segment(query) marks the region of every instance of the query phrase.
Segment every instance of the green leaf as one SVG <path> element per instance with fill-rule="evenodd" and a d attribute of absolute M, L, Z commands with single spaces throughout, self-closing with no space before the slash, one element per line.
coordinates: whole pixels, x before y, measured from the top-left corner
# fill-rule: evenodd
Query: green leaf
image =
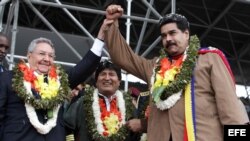
<path fill-rule="evenodd" d="M 48 119 L 54 118 L 53 117 L 53 110 L 51 109 L 50 108 L 47 112 Z"/>
<path fill-rule="evenodd" d="M 159 86 L 161 87 L 156 87 L 153 91 L 153 96 L 154 100 L 156 103 L 160 101 L 160 98 L 166 87 L 167 86 Z"/>

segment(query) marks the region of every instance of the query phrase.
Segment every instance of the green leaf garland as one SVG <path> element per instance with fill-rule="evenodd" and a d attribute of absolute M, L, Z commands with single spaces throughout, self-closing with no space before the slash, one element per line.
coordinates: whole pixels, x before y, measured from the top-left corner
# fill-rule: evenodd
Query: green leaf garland
<path fill-rule="evenodd" d="M 106 136 L 108 137 L 99 134 L 96 128 L 94 113 L 92 108 L 93 98 L 94 87 L 88 87 L 86 88 L 85 89 L 85 94 L 83 98 L 84 107 L 84 111 L 86 114 L 87 128 L 90 130 L 88 130 L 93 140 L 102 141 L 124 141 L 129 134 L 128 129 L 124 124 L 121 128 L 120 128 L 116 134 L 112 134 L 111 136 Z M 125 101 L 126 114 L 126 118 L 125 121 L 129 120 L 129 118 L 133 117 L 132 114 L 134 109 L 132 103 L 132 99 L 129 94 L 125 93 L 124 92 L 123 97 Z"/>
<path fill-rule="evenodd" d="M 154 99 L 154 95 L 160 95 L 160 99 L 163 100 L 167 99 L 170 96 L 176 93 L 185 88 L 186 85 L 191 81 L 191 77 L 193 72 L 198 55 L 198 50 L 200 46 L 199 40 L 197 36 L 195 35 L 193 36 L 191 36 L 190 41 L 189 47 L 187 51 L 187 57 L 183 63 L 179 73 L 176 75 L 175 80 L 171 82 L 166 86 L 165 86 L 159 90 L 153 90 L 153 91 L 158 92 L 152 95 Z M 165 51 L 161 50 L 160 55 L 159 63 L 161 59 L 165 57 L 168 57 Z M 158 72 L 160 68 L 160 65 L 159 65 L 155 68 L 155 72 Z M 154 101 L 157 100 L 156 98 Z M 165 90 L 162 90 L 163 89 Z"/>
<path fill-rule="evenodd" d="M 16 92 L 19 97 L 26 103 L 30 104 L 31 105 L 36 109 L 52 109 L 60 104 L 61 104 L 67 99 L 68 99 L 70 92 L 70 90 L 68 82 L 68 76 L 62 68 L 58 65 L 56 65 L 58 76 L 59 76 L 61 85 L 59 89 L 58 94 L 57 96 L 50 99 L 37 99 L 32 95 L 28 94 L 24 86 L 23 80 L 24 81 L 23 77 L 23 73 L 18 69 L 18 63 L 14 68 L 13 70 L 14 74 L 12 81 L 12 86 Z M 25 62 L 20 62 L 23 63 Z"/>

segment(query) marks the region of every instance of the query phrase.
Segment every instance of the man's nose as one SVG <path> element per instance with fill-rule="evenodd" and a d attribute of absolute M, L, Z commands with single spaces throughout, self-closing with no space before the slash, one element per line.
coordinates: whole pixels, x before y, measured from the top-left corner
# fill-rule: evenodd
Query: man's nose
<path fill-rule="evenodd" d="M 52 58 L 47 54 L 45 54 L 43 57 L 44 60 L 48 61 Z"/>
<path fill-rule="evenodd" d="M 167 36 L 166 39 L 167 43 L 168 42 L 172 40 L 172 37 L 171 36 Z"/>
<path fill-rule="evenodd" d="M 0 50 L 1 55 L 2 54 L 6 54 L 5 55 L 7 54 L 7 50 L 3 48 Z"/>
<path fill-rule="evenodd" d="M 110 78 L 110 75 L 108 74 L 106 74 L 104 78 L 107 80 L 111 79 Z"/>

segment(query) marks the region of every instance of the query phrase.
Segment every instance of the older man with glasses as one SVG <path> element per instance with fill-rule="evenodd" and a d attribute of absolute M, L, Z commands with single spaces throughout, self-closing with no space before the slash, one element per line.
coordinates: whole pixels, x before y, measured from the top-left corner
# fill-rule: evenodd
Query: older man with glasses
<path fill-rule="evenodd" d="M 7 71 L 0 74 L 0 140 L 3 141 L 59 141 L 65 141 L 66 135 L 63 119 L 63 103 L 70 98 L 70 88 L 72 89 L 85 80 L 94 72 L 101 58 L 102 49 L 104 44 L 96 38 L 92 47 L 78 64 L 66 72 L 58 65 L 54 64 L 55 54 L 55 48 L 51 40 L 42 37 L 33 40 L 30 44 L 27 51 L 27 61 L 21 61 L 14 67 L 13 71 Z"/>

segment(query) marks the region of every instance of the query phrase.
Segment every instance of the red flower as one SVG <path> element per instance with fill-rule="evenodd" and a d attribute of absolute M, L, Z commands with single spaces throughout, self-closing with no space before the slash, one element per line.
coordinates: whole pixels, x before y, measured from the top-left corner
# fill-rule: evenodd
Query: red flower
<path fill-rule="evenodd" d="M 108 136 L 109 135 L 105 130 L 103 133 L 103 136 Z"/>
<path fill-rule="evenodd" d="M 161 59 L 160 63 L 161 67 L 159 74 L 160 72 L 160 75 L 164 77 L 164 73 L 168 70 L 174 67 L 174 66 L 176 67 L 180 67 L 182 65 L 183 61 L 183 55 L 181 55 L 181 56 L 175 59 L 173 59 L 173 63 L 170 62 L 166 57 L 162 59 Z"/>
<path fill-rule="evenodd" d="M 50 70 L 49 75 L 52 79 L 53 78 L 57 79 L 57 75 L 55 66 L 52 66 Z"/>
<path fill-rule="evenodd" d="M 183 55 L 175 61 L 174 65 L 178 67 L 182 65 L 183 61 Z"/>
<path fill-rule="evenodd" d="M 163 58 L 160 63 L 161 67 L 160 73 L 163 77 L 165 72 L 165 71 L 169 69 L 170 69 L 171 63 L 167 58 Z"/>
<path fill-rule="evenodd" d="M 24 63 L 20 63 L 18 66 L 21 71 L 24 72 L 27 68 L 27 67 Z"/>
<path fill-rule="evenodd" d="M 23 72 L 23 76 L 24 80 L 30 82 L 32 84 L 32 88 L 34 86 L 34 82 L 36 79 L 36 75 L 35 77 L 34 72 L 31 68 L 30 70 L 27 65 L 23 63 L 20 63 L 18 66 L 21 71 Z"/>
<path fill-rule="evenodd" d="M 121 121 L 122 121 L 121 113 L 120 112 L 117 106 L 117 101 L 116 96 L 110 103 L 110 111 L 107 111 L 106 104 L 105 104 L 104 100 L 105 99 L 99 98 L 99 102 L 101 113 L 101 120 L 104 121 L 106 117 L 109 117 L 111 113 L 112 113 L 118 116 L 118 120 Z M 105 131 L 103 133 L 104 136 L 108 136 L 108 132 L 106 131 L 107 129 L 103 123 L 103 126 Z"/>

